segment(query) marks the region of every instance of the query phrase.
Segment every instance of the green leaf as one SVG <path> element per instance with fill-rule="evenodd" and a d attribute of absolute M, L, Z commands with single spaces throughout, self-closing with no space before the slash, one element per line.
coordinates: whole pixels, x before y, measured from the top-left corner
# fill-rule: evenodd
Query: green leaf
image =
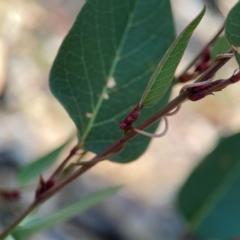
<path fill-rule="evenodd" d="M 95 193 L 80 199 L 76 202 L 62 209 L 58 212 L 54 214 L 40 217 L 36 217 L 30 218 L 18 227 L 16 229 L 12 234 L 16 238 L 24 240 L 33 235 L 42 231 L 45 231 L 59 224 L 64 222 L 86 210 L 94 206 L 109 197 L 115 194 L 122 186 L 115 186 Z"/>
<path fill-rule="evenodd" d="M 123 135 L 118 125 L 139 101 L 146 84 L 161 58 L 174 39 L 174 30 L 170 4 L 169 0 L 88 0 L 79 14 L 72 28 L 64 40 L 61 46 L 53 65 L 50 76 L 50 87 L 52 92 L 69 114 L 78 129 L 79 143 L 85 150 L 98 153 Z M 140 136 L 132 140 L 120 154 L 112 160 L 119 162 L 129 162 L 139 157 L 146 149 L 150 139 Z M 168 96 L 154 108 L 149 111 L 142 111 L 138 123 L 151 115 L 168 101 Z M 157 123 L 151 128 L 152 132 L 157 128 Z"/>
<path fill-rule="evenodd" d="M 180 191 L 178 198 L 178 206 L 181 212 L 189 223 L 191 230 L 198 235 L 208 239 L 212 238 L 220 240 L 223 239 L 229 239 L 240 234 L 240 184 L 240 133 L 222 140 L 218 145 L 213 152 L 208 155 L 204 160 L 192 173 Z"/>
<path fill-rule="evenodd" d="M 205 5 L 203 9 L 200 13 L 183 31 L 173 43 L 167 51 L 163 57 L 152 75 L 144 92 L 141 100 L 141 104 L 145 107 L 151 107 L 155 105 L 163 96 L 166 92 L 170 85 L 174 76 L 176 69 L 181 59 L 193 32 L 198 25 L 205 13 L 206 8 Z"/>
<path fill-rule="evenodd" d="M 20 185 L 24 185 L 35 178 L 38 178 L 40 174 L 44 172 L 47 169 L 52 166 L 57 159 L 62 150 L 67 146 L 72 139 L 72 138 L 69 140 L 68 140 L 63 144 L 49 153 L 42 157 L 38 159 L 32 161 L 21 168 L 19 173 L 18 174 L 17 178 Z"/>
<path fill-rule="evenodd" d="M 227 38 L 230 45 L 237 48 L 240 52 L 240 2 L 238 2 L 230 11 L 228 14 L 226 21 L 226 23 L 225 34 Z M 239 65 L 240 65 L 240 54 L 234 51 L 235 55 L 235 57 Z"/>
<path fill-rule="evenodd" d="M 227 40 L 225 35 L 217 39 L 217 41 L 213 44 L 211 52 L 211 59 L 213 60 L 215 59 L 217 55 L 222 54 L 224 54 L 230 47 L 230 46 Z"/>

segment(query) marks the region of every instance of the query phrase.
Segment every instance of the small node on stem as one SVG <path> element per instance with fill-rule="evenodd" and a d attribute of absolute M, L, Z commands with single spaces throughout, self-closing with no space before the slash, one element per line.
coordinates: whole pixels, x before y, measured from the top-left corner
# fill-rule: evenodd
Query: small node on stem
<path fill-rule="evenodd" d="M 190 88 L 187 89 L 188 93 L 188 99 L 192 101 L 197 101 L 205 97 L 206 96 L 211 94 L 214 95 L 213 92 L 209 93 L 208 90 L 209 89 L 213 87 L 218 85 L 224 81 L 223 79 L 222 79 L 212 82 L 204 84 L 206 85 L 198 86 Z M 223 89 L 218 89 L 220 90 L 216 90 L 214 91 L 219 91 Z"/>
<path fill-rule="evenodd" d="M 139 134 L 153 138 L 159 138 L 164 136 L 164 134 L 165 136 L 167 132 L 169 127 L 168 125 L 168 121 L 167 117 L 163 116 L 163 118 L 165 121 L 165 128 L 163 132 L 159 134 L 154 134 L 146 132 L 142 130 L 136 128 L 132 128 L 132 130 Z"/>
<path fill-rule="evenodd" d="M 123 121 L 119 122 L 120 129 L 125 131 L 125 133 L 132 128 L 132 124 L 137 120 L 140 113 L 141 112 L 137 112 L 143 107 L 139 104 L 137 104 L 133 109 L 125 118 Z"/>
<path fill-rule="evenodd" d="M 203 82 L 196 82 L 191 84 L 187 84 L 185 85 L 180 89 L 180 93 L 181 93 L 187 89 L 189 89 L 197 87 L 206 86 L 206 85 L 211 83 L 214 77 L 214 74 L 212 77 L 207 80 Z"/>
<path fill-rule="evenodd" d="M 74 156 L 72 155 L 78 154 L 78 151 L 81 150 L 79 146 L 77 144 L 70 152 L 69 156 Z M 81 154 L 80 152 L 79 154 Z"/>
<path fill-rule="evenodd" d="M 231 58 L 235 55 L 232 53 L 226 53 L 224 54 L 220 54 L 215 57 L 214 61 L 217 61 L 221 59 L 225 59 L 228 58 L 226 59 Z"/>
<path fill-rule="evenodd" d="M 187 86 L 188 95 L 188 99 L 192 101 L 196 101 L 201 99 L 208 95 L 212 94 L 213 96 L 213 92 L 221 91 L 224 88 L 229 85 L 237 82 L 240 81 L 240 71 L 236 74 L 235 75 L 236 69 L 233 74 L 230 78 L 226 79 L 220 79 L 213 82 L 202 82 L 203 85 L 200 85 L 197 83 L 194 84 L 189 87 L 189 85 L 183 87 L 185 91 Z M 209 90 L 214 88 L 214 90 L 210 91 Z M 224 83 L 226 84 L 221 84 Z"/>
<path fill-rule="evenodd" d="M 74 155 L 78 154 L 77 153 L 80 149 L 81 148 L 77 145 L 70 151 L 69 155 L 66 158 L 53 173 L 49 179 L 49 180 L 54 179 L 63 171 L 66 165 Z M 83 153 L 84 155 L 84 152 Z"/>
<path fill-rule="evenodd" d="M 38 201 L 41 197 L 41 196 L 55 185 L 55 180 L 52 178 L 51 178 L 47 181 L 45 183 L 45 181 L 42 176 L 43 175 L 40 175 L 39 184 L 39 185 L 36 191 L 35 196 L 35 201 Z"/>
<path fill-rule="evenodd" d="M 178 80 L 180 83 L 184 83 L 196 78 L 199 74 L 195 72 L 191 73 L 188 73 L 188 72 L 184 74 L 179 77 Z"/>

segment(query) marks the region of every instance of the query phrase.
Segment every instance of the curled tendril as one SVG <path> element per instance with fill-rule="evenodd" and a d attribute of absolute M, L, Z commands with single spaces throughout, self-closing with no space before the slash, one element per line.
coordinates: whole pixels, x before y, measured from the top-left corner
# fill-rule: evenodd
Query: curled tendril
<path fill-rule="evenodd" d="M 165 121 L 165 128 L 162 133 L 157 134 L 153 134 L 136 128 L 132 128 L 133 131 L 139 134 L 153 138 L 159 138 L 165 136 L 168 131 L 169 127 L 168 119 L 167 118 L 168 116 L 172 116 L 178 113 L 181 107 L 181 105 L 178 105 L 175 110 L 164 115 L 163 118 Z M 194 83 L 185 85 L 181 88 L 180 93 L 181 93 L 186 90 L 189 89 L 197 87 L 205 86 L 212 83 L 214 76 L 211 77 L 211 78 L 206 81 L 202 82 Z"/>
<path fill-rule="evenodd" d="M 135 132 L 140 134 L 146 136 L 153 138 L 158 138 L 163 137 L 167 133 L 169 126 L 167 117 L 163 116 L 163 118 L 165 121 L 165 129 L 159 134 L 154 134 L 140 130 L 136 128 L 132 128 L 133 132 L 134 130 Z"/>

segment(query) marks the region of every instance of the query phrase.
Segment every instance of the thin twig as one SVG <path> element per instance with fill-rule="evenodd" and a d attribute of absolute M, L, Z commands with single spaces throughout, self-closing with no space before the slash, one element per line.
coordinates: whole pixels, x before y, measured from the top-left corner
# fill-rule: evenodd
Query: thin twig
<path fill-rule="evenodd" d="M 206 81 L 206 80 L 211 78 L 217 71 L 218 70 L 230 60 L 232 58 L 223 58 L 219 59 L 212 64 L 210 68 L 205 71 L 204 74 L 201 75 L 195 82 L 195 83 L 198 82 L 202 82 Z M 227 54 L 232 53 L 232 49 L 231 48 L 224 54 Z"/>
<path fill-rule="evenodd" d="M 96 158 L 93 160 L 83 161 L 71 164 L 73 165 L 71 166 L 81 166 L 90 164 L 94 163 L 98 163 L 105 160 L 110 159 L 114 157 L 120 153 L 123 149 L 123 147 L 119 148 L 116 152 L 111 153 L 111 154 Z"/>
<path fill-rule="evenodd" d="M 70 152 L 68 156 L 66 158 L 53 173 L 49 179 L 53 179 L 62 172 L 64 168 L 66 165 L 70 160 L 76 153 L 80 148 L 78 147 L 80 146 L 75 146 Z"/>
<path fill-rule="evenodd" d="M 6 239 L 8 235 L 10 235 L 13 230 L 14 230 L 16 226 L 18 226 L 23 219 L 35 209 L 38 205 L 37 206 L 35 202 L 33 202 L 30 206 L 15 219 L 5 230 L 0 236 L 0 240 L 2 240 Z"/>
<path fill-rule="evenodd" d="M 77 164 L 81 162 L 84 157 L 84 156 L 89 152 L 85 151 L 81 153 L 79 158 L 77 159 L 75 163 L 72 163 L 67 166 L 62 170 L 61 174 L 58 175 L 58 180 L 60 180 L 64 178 L 74 170 L 75 166 L 77 166 Z"/>
<path fill-rule="evenodd" d="M 184 70 L 179 76 L 181 76 L 187 72 L 200 58 L 205 50 L 215 42 L 224 30 L 225 26 L 225 21 L 219 30 L 214 36 L 208 43 L 200 52 L 191 62 Z"/>

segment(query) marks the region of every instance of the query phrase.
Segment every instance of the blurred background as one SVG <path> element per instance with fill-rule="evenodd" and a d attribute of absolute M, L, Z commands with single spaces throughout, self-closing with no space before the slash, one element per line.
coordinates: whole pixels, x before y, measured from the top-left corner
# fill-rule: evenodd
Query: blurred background
<path fill-rule="evenodd" d="M 240 131 L 240 102 L 239 97 L 240 83 L 223 90 L 198 102 L 186 102 L 179 113 L 170 119 L 170 129 L 166 137 L 152 141 L 146 153 L 137 161 L 124 165 L 108 162 L 103 162 L 59 193 L 40 208 L 39 214 L 48 214 L 84 195 L 116 184 L 124 184 L 124 188 L 116 195 L 99 205 L 71 220 L 47 232 L 38 235 L 31 238 L 38 240 L 58 239 L 65 240 L 75 239 L 94 240 L 155 240 L 159 239 L 170 240 L 180 239 L 186 228 L 185 224 L 175 207 L 175 201 L 177 192 L 191 171 L 207 153 L 213 149 L 220 136 L 227 136 Z M 51 94 L 48 85 L 48 75 L 54 58 L 63 39 L 72 25 L 85 1 L 79 0 L 37 0 L 0 0 L 0 189 L 17 188 L 16 174 L 21 165 L 47 153 L 61 144 L 75 131 L 74 125 L 64 110 Z M 221 27 L 228 12 L 238 0 L 206 0 L 207 6 L 207 14 L 196 30 L 177 72 L 178 74 L 194 58 Z M 202 6 L 201 1 L 181 0 L 183 1 L 171 0 L 177 35 L 198 14 Z M 30 203 L 33 197 L 31 190 L 26 189 L 18 202 L 0 199 L 0 229 Z M 237 67 L 235 60 L 230 60 L 219 72 L 216 78 L 229 78 Z M 182 85 L 178 84 L 174 87 L 172 98 L 176 97 Z M 67 154 L 63 152 L 59 161 Z M 48 171 L 44 176 L 50 176 Z"/>

